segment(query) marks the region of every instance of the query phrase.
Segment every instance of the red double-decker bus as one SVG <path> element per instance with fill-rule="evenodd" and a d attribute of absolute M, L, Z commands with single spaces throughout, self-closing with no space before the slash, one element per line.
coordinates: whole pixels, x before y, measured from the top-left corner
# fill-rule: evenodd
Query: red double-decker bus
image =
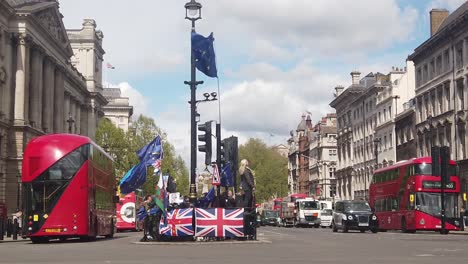
<path fill-rule="evenodd" d="M 279 211 L 281 208 L 282 200 L 284 199 L 280 198 L 275 198 L 273 201 L 273 210 Z"/>
<path fill-rule="evenodd" d="M 24 154 L 22 173 L 23 199 L 23 234 L 31 239 L 33 243 L 47 242 L 49 239 L 58 238 L 62 240 L 72 237 L 78 237 L 84 239 L 93 239 L 97 236 L 113 237 L 114 232 L 116 196 L 115 181 L 112 158 L 90 139 L 83 136 L 67 134 L 54 134 L 37 137 L 33 139 L 27 144 Z"/>
<path fill-rule="evenodd" d="M 441 231 L 441 206 L 442 202 L 441 195 L 441 176 L 432 176 L 431 157 L 423 157 L 397 163 L 397 164 L 374 171 L 373 179 L 369 188 L 369 201 L 370 205 L 374 210 L 379 222 L 379 229 L 384 230 L 400 230 L 403 232 L 415 232 L 416 230 Z M 458 198 L 460 191 L 460 185 L 457 164 L 450 159 L 448 172 L 449 178 L 444 190 L 445 200 L 446 232 L 453 230 L 459 230 Z"/>
<path fill-rule="evenodd" d="M 137 211 L 143 202 L 143 197 L 136 192 L 132 192 L 125 195 L 120 195 L 120 199 L 116 209 L 116 218 L 117 220 L 116 225 L 117 231 L 122 231 L 126 230 L 135 231 L 139 231 L 143 229 L 143 222 L 137 220 Z"/>

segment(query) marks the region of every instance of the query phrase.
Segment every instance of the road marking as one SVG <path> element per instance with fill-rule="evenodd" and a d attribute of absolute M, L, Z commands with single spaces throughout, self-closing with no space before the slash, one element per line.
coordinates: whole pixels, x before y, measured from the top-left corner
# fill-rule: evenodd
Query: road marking
<path fill-rule="evenodd" d="M 419 257 L 435 257 L 435 255 L 431 254 L 420 254 L 415 256 Z"/>

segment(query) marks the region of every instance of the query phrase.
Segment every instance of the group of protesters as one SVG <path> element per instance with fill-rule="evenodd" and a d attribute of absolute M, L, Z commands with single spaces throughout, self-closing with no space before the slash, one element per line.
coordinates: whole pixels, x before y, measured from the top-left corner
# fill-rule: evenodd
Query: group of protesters
<path fill-rule="evenodd" d="M 216 195 L 216 189 L 214 189 L 212 194 L 206 193 L 193 204 L 190 201 L 189 197 L 185 196 L 182 202 L 178 204 L 169 205 L 170 207 L 175 208 L 245 208 L 244 214 L 247 215 L 246 222 L 250 222 L 247 228 L 248 230 L 256 217 L 250 217 L 250 214 L 255 214 L 255 200 L 254 196 L 255 190 L 255 185 L 254 172 L 248 167 L 249 163 L 246 159 L 242 159 L 239 169 L 240 179 L 239 191 L 235 194 L 232 190 L 227 188 L 222 194 Z M 140 241 L 157 240 L 159 235 L 157 233 L 158 225 L 162 215 L 162 211 L 158 209 L 155 199 L 152 195 L 146 195 L 139 212 L 145 212 L 144 223 L 144 236 Z M 172 193 L 176 192 L 175 178 L 169 177 L 169 182 L 166 191 Z"/>

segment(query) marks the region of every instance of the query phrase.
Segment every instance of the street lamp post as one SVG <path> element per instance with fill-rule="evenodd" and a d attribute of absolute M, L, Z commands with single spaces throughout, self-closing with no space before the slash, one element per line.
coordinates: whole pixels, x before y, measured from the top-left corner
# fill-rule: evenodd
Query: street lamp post
<path fill-rule="evenodd" d="M 190 202 L 195 203 L 197 197 L 196 188 L 196 164 L 197 160 L 196 155 L 196 146 L 197 142 L 196 135 L 196 120 L 197 114 L 196 103 L 196 91 L 197 85 L 202 84 L 204 81 L 196 81 L 196 70 L 194 53 L 191 47 L 191 80 L 183 82 L 190 86 L 191 94 L 190 107 L 191 105 L 191 156 L 190 179 Z M 191 21 L 192 26 L 191 33 L 195 33 L 195 21 L 201 19 L 201 11 L 202 5 L 194 0 L 192 0 L 185 4 L 186 14 L 185 18 Z"/>
<path fill-rule="evenodd" d="M 21 179 L 21 175 L 19 172 L 17 175 L 17 211 L 21 210 L 20 209 L 20 189 Z"/>
<path fill-rule="evenodd" d="M 381 140 L 380 138 L 376 138 L 372 141 L 374 142 L 374 146 L 375 164 L 375 171 L 378 167 L 378 146 L 381 142 Z M 367 190 L 366 192 L 367 184 L 367 175 L 365 178 L 365 198 L 367 201 Z"/>

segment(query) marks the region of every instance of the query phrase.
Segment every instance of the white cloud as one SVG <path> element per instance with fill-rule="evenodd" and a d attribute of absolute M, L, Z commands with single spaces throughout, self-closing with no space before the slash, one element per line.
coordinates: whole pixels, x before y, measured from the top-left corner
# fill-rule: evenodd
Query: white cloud
<path fill-rule="evenodd" d="M 251 137 L 259 137 L 269 144 L 281 143 L 287 138 L 290 129 L 295 129 L 304 111 L 311 110 L 314 122 L 332 110 L 328 105 L 331 100 L 334 86 L 338 84 L 349 84 L 349 72 L 360 67 L 364 70 L 368 52 L 376 52 L 410 38 L 419 16 L 415 9 L 408 7 L 399 7 L 396 0 L 362 0 L 349 1 L 335 0 L 311 0 L 307 1 L 267 0 L 240 1 L 224 0 L 210 1 L 199 0 L 203 5 L 203 19 L 197 22 L 197 31 L 205 35 L 215 31 L 218 64 L 227 70 L 221 74 L 229 78 L 230 83 L 223 86 L 221 95 L 223 130 L 223 135 L 237 135 L 241 144 Z M 60 0 L 65 25 L 69 28 L 81 28 L 82 18 L 89 17 L 95 19 L 104 36 L 105 57 L 126 77 L 149 74 L 163 76 L 167 71 L 188 74 L 185 66 L 189 60 L 189 43 L 190 24 L 185 18 L 184 1 L 161 1 L 141 0 L 129 5 L 127 0 L 98 1 L 92 0 Z M 142 94 L 128 83 L 120 83 L 120 87 L 124 96 L 129 96 L 136 116 L 141 113 L 154 117 L 158 125 L 168 133 L 168 137 L 185 161 L 189 161 L 190 151 L 190 110 L 185 99 L 176 102 L 156 116 L 150 110 L 147 101 L 151 94 Z M 217 119 L 217 103 L 199 105 L 202 120 Z M 372 65 L 384 68 L 387 63 L 371 62 Z M 335 69 L 341 67 L 340 62 L 347 68 L 345 72 Z M 334 62 L 327 61 L 333 57 Z"/>
<path fill-rule="evenodd" d="M 136 89 L 131 86 L 128 82 L 123 82 L 116 85 L 111 86 L 114 87 L 118 87 L 122 90 L 121 91 L 123 97 L 128 97 L 129 99 L 129 103 L 133 106 L 134 110 L 133 117 L 137 117 L 141 114 L 147 114 L 149 110 L 148 106 L 148 102 L 147 98 L 143 95 Z"/>

